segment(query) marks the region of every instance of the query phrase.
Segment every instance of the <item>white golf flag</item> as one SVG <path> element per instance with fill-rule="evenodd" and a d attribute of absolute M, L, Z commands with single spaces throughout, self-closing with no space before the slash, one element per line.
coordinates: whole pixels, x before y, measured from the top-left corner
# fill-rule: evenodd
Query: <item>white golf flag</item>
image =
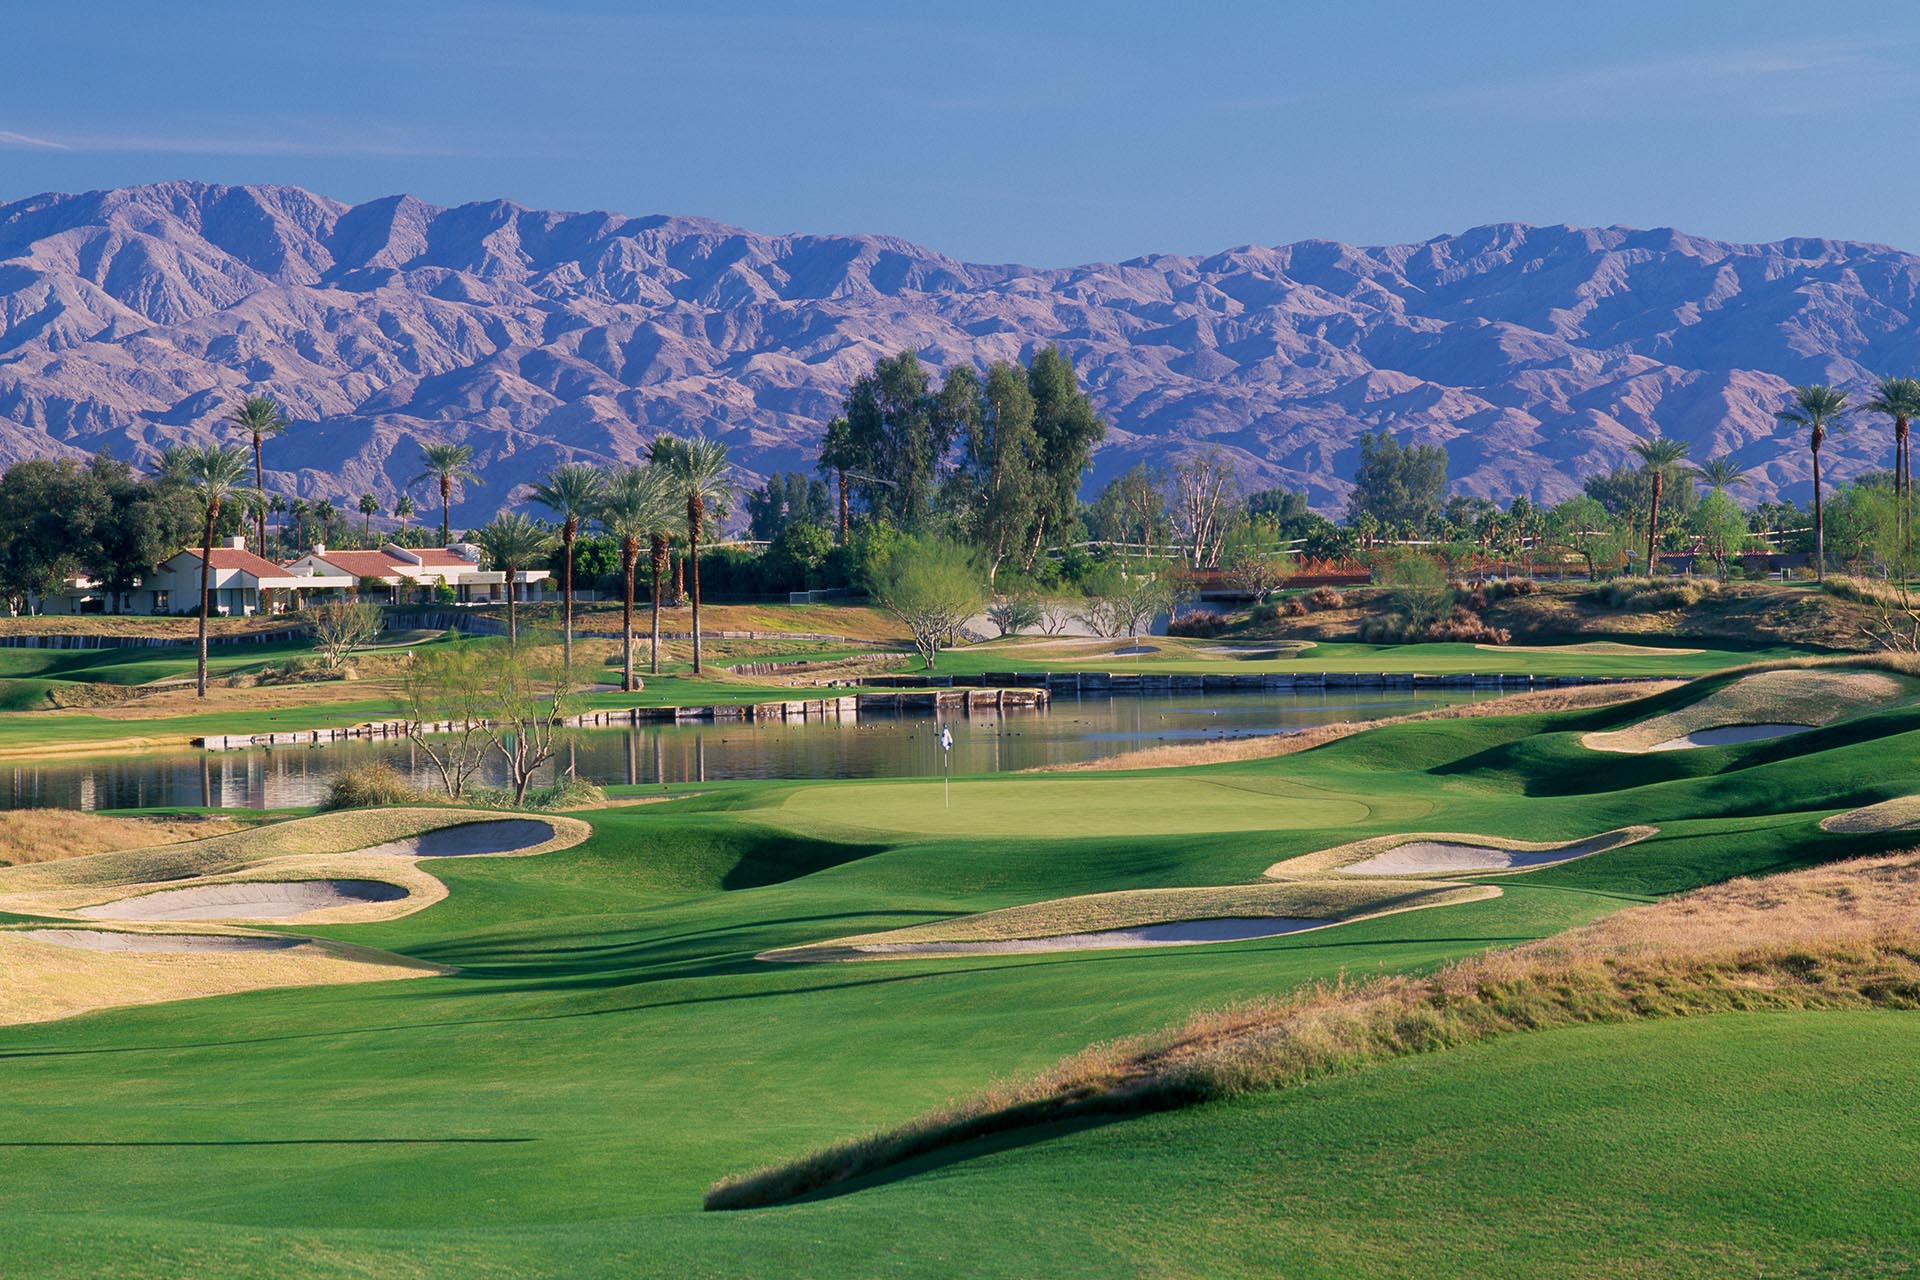
<path fill-rule="evenodd" d="M 949 728 L 942 726 L 941 744 L 943 751 L 950 751 L 953 744 L 952 736 Z"/>

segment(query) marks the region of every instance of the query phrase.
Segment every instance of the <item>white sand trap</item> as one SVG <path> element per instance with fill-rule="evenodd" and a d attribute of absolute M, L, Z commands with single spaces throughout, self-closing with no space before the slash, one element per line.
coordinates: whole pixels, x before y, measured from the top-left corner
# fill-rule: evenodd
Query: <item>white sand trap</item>
<path fill-rule="evenodd" d="M 35 929 L 22 932 L 32 940 L 83 950 L 114 952 L 225 954 L 285 950 L 305 944 L 306 939 L 278 937 L 201 934 L 159 934 L 80 929 Z"/>
<path fill-rule="evenodd" d="M 149 921 L 227 920 L 232 919 L 258 920 L 281 919 L 336 908 L 395 901 L 410 896 L 404 887 L 383 881 L 354 879 L 290 881 L 244 881 L 160 891 L 83 908 L 76 913 L 90 918 Z"/>
<path fill-rule="evenodd" d="M 1481 872 L 1525 869 L 1565 862 L 1620 845 L 1617 835 L 1609 834 L 1554 848 L 1538 850 L 1504 849 L 1489 846 L 1433 840 L 1413 841 L 1339 869 L 1347 874 L 1391 876 Z"/>
<path fill-rule="evenodd" d="M 1324 919 L 1269 917 L 1178 921 L 1039 938 L 974 941 L 860 944 L 849 949 L 876 956 L 927 956 L 1050 952 L 1074 950 L 1193 945 L 1256 939 L 1322 927 L 1336 922 Z"/>
<path fill-rule="evenodd" d="M 550 822 L 530 819 L 503 819 L 482 821 L 438 828 L 417 835 L 354 851 L 366 855 L 427 858 L 471 856 L 511 853 L 535 847 L 555 839 L 556 831 Z"/>
<path fill-rule="evenodd" d="M 1650 753 L 1712 747 L 1773 739 L 1807 731 L 1816 726 L 1788 723 L 1756 723 L 1708 728 L 1657 743 L 1647 748 Z"/>

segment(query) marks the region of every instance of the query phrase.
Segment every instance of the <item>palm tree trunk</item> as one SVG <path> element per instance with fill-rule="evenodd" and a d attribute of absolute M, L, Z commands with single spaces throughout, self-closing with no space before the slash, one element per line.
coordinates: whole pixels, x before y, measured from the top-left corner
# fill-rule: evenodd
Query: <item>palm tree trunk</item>
<path fill-rule="evenodd" d="M 443 475 L 440 479 L 440 487 L 443 505 L 442 534 L 442 546 L 447 545 L 450 541 L 450 505 L 451 477 Z"/>
<path fill-rule="evenodd" d="M 623 689 L 629 693 L 635 690 L 633 663 L 633 611 L 635 596 L 635 566 L 637 558 L 637 544 L 623 544 L 623 565 L 625 585 L 623 607 Z"/>
<path fill-rule="evenodd" d="M 651 569 L 651 610 L 650 671 L 654 676 L 659 674 L 659 662 L 661 597 L 665 574 L 665 561 L 669 552 L 664 539 L 656 535 L 650 543 Z"/>
<path fill-rule="evenodd" d="M 685 600 L 685 558 L 683 553 L 671 553 L 672 557 L 674 579 L 672 591 L 672 598 L 676 607 Z"/>
<path fill-rule="evenodd" d="M 1816 532 L 1816 580 L 1824 580 L 1825 557 L 1824 552 L 1824 520 L 1819 443 L 1817 437 L 1812 447 L 1813 467 L 1814 513 Z"/>
<path fill-rule="evenodd" d="M 574 547 L 577 535 L 577 519 L 569 515 L 563 526 L 563 660 L 568 669 L 572 668 L 573 640 L 573 569 Z"/>
<path fill-rule="evenodd" d="M 1655 469 L 1652 478 L 1652 499 L 1650 509 L 1646 574 L 1650 578 L 1655 575 L 1655 555 L 1659 512 L 1663 488 L 1663 473 Z"/>
<path fill-rule="evenodd" d="M 262 438 L 256 433 L 253 437 L 253 451 L 256 470 L 256 485 L 260 498 L 260 505 L 256 510 L 257 534 L 259 539 L 258 554 L 266 556 L 266 522 L 264 476 L 262 457 Z"/>
<path fill-rule="evenodd" d="M 511 563 L 504 565 L 506 572 L 508 635 L 510 647 L 517 647 L 517 625 L 516 592 L 517 567 Z"/>
<path fill-rule="evenodd" d="M 703 513 L 702 499 L 696 497 L 689 500 L 688 508 L 689 548 L 692 614 L 692 670 L 696 676 L 702 672 L 702 649 L 700 629 L 700 569 L 698 561 Z"/>
<path fill-rule="evenodd" d="M 205 698 L 207 691 L 208 652 L 208 618 L 210 611 L 210 562 L 215 523 L 218 512 L 218 505 L 209 505 L 204 521 L 201 566 L 201 605 L 197 636 L 197 697 Z"/>

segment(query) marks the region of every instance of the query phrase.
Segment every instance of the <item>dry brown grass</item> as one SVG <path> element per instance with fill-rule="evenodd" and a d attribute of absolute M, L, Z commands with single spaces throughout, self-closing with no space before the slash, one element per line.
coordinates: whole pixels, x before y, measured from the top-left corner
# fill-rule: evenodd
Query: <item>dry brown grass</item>
<path fill-rule="evenodd" d="M 453 972 L 447 968 L 365 948 L 310 940 L 286 950 L 237 954 L 168 954 L 107 952 L 80 950 L 28 938 L 22 929 L 0 928 L 0 1025 L 48 1021 L 97 1010 L 273 988 L 414 978 Z M 93 924 L 97 928 L 128 928 L 133 931 L 176 933 L 225 932 L 180 925 L 147 928 Z"/>
<path fill-rule="evenodd" d="M 201 839 L 240 830 L 246 824 L 229 818 L 124 818 L 64 809 L 21 809 L 0 812 L 0 866 L 36 863 Z"/>
<path fill-rule="evenodd" d="M 1022 772 L 1071 772 L 1149 769 L 1203 765 L 1280 757 L 1306 751 L 1385 725 L 1489 716 L 1546 714 L 1608 706 L 1677 688 L 1682 681 L 1653 680 L 1607 685 L 1569 687 L 1514 694 L 1486 701 L 1379 719 L 1318 726 L 1297 733 L 1151 747 L 1094 760 L 1036 767 Z"/>
<path fill-rule="evenodd" d="M 1907 852 L 1760 879 L 1737 880 L 1651 906 L 1631 909 L 1551 939 L 1462 961 L 1428 977 L 1392 976 L 1359 983 L 1331 983 L 1197 1015 L 1166 1031 L 1095 1046 L 1038 1076 L 1002 1085 L 898 1128 L 842 1144 L 789 1163 L 718 1183 L 707 1193 L 707 1208 L 730 1209 L 772 1203 L 882 1169 L 919 1154 L 997 1132 L 1074 1117 L 1176 1107 L 1256 1090 L 1281 1088 L 1394 1057 L 1441 1050 L 1516 1031 L 1727 1011 L 1920 1008 L 1920 856 Z"/>
<path fill-rule="evenodd" d="M 1234 918 L 1304 918 L 1332 924 L 1499 895 L 1498 888 L 1379 878 L 1371 881 L 1329 881 L 1134 890 L 1084 895 L 1021 905 L 927 924 L 766 952 L 757 958 L 772 961 L 827 961 L 893 959 L 898 955 L 858 950 L 862 947 L 1038 939 L 1174 922 Z"/>
<path fill-rule="evenodd" d="M 1586 734 L 1582 742 L 1590 749 L 1631 753 L 1647 751 L 1663 743 L 1709 729 L 1761 723 L 1797 724 L 1818 727 L 1911 700 L 1920 693 L 1920 681 L 1891 671 L 1866 669 L 1858 660 L 1851 660 L 1845 668 L 1773 667 L 1742 676 L 1693 703 L 1618 731 Z"/>

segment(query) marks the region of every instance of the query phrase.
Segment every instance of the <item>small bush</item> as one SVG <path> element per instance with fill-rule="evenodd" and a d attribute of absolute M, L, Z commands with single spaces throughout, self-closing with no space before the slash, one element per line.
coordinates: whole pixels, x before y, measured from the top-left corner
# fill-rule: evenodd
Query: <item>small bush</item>
<path fill-rule="evenodd" d="M 323 811 L 383 806 L 417 804 L 427 801 L 428 797 L 412 785 L 405 775 L 388 765 L 376 763 L 357 767 L 335 777 L 319 807 Z"/>
<path fill-rule="evenodd" d="M 1334 588 L 1323 586 L 1312 589 L 1305 597 L 1306 607 L 1313 611 L 1345 609 L 1347 603 L 1345 595 Z"/>
<path fill-rule="evenodd" d="M 1841 599 L 1863 604 L 1893 608 L 1903 608 L 1908 602 L 1893 584 L 1858 577 L 1837 575 L 1828 577 L 1821 585 L 1827 593 Z"/>
<path fill-rule="evenodd" d="M 1200 610 L 1190 610 L 1180 614 L 1169 621 L 1167 631 L 1168 636 L 1207 639 L 1218 637 L 1228 630 L 1229 625 L 1224 615 Z"/>
<path fill-rule="evenodd" d="M 1304 600 L 1297 596 L 1286 601 L 1283 612 L 1286 617 L 1303 617 L 1309 614 L 1310 608 Z"/>
<path fill-rule="evenodd" d="M 1640 577 L 1622 577 L 1605 584 L 1590 594 L 1606 607 L 1631 612 L 1659 612 L 1692 606 L 1716 592 L 1719 585 L 1711 579 L 1695 578 L 1656 580 Z"/>
<path fill-rule="evenodd" d="M 523 808 L 533 810 L 562 810 L 603 803 L 607 796 L 601 787 L 569 773 L 550 786 L 528 790 Z"/>

